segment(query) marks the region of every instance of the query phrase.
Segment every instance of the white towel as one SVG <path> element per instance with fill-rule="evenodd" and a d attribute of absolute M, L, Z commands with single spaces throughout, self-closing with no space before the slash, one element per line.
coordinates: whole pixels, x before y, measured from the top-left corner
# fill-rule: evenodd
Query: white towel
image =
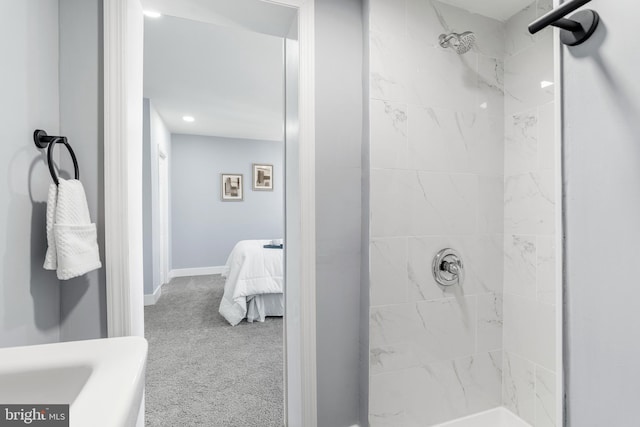
<path fill-rule="evenodd" d="M 57 270 L 57 262 L 55 241 L 54 228 L 56 208 L 57 192 L 57 187 L 54 182 L 49 187 L 46 215 L 46 231 L 48 247 L 47 248 L 44 265 L 44 269 L 49 270 Z"/>
<path fill-rule="evenodd" d="M 66 280 L 83 275 L 102 266 L 99 257 L 96 228 L 95 224 L 91 223 L 86 196 L 82 184 L 77 180 L 67 180 L 59 179 L 59 186 L 52 184 L 49 190 L 47 213 L 47 235 L 48 247 L 43 268 L 57 271 L 57 277 L 61 280 Z"/>

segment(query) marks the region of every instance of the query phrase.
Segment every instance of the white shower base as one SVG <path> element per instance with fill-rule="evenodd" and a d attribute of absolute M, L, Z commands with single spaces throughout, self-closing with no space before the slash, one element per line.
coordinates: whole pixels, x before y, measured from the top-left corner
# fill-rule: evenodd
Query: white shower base
<path fill-rule="evenodd" d="M 532 426 L 522 420 L 506 408 L 500 407 L 461 418 L 435 426 L 436 427 L 530 427 Z"/>

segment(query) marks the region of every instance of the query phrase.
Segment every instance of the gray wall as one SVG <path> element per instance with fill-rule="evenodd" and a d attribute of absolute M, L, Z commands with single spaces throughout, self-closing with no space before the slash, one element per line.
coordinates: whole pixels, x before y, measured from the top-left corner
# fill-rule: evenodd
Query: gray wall
<path fill-rule="evenodd" d="M 171 150 L 171 235 L 172 255 L 170 263 L 172 269 L 224 266 L 228 256 L 237 241 L 251 239 L 276 239 L 284 237 L 284 187 L 283 174 L 284 144 L 280 142 L 247 140 L 187 135 L 172 135 Z M 221 202 L 221 173 L 240 173 L 244 175 L 244 201 Z M 252 163 L 274 164 L 274 191 L 252 191 Z"/>
<path fill-rule="evenodd" d="M 370 190 L 371 186 L 370 171 L 370 105 L 369 101 L 370 95 L 370 48 L 369 33 L 370 29 L 369 0 L 362 0 L 363 13 L 363 90 L 363 120 L 362 127 L 363 131 L 362 146 L 362 181 L 361 198 L 362 202 L 361 213 L 361 242 L 360 315 L 360 409 L 360 426 L 364 427 L 368 425 L 369 409 L 369 344 L 370 272 Z"/>
<path fill-rule="evenodd" d="M 60 0 L 60 131 L 68 137 L 78 159 L 80 170 L 80 178 L 84 186 L 92 220 L 97 224 L 100 255 L 104 266 L 104 207 L 103 150 L 103 34 L 102 0 Z M 61 283 L 61 337 L 63 341 L 97 338 L 106 336 L 106 296 L 105 271 L 104 267 L 84 276 Z M 61 161 L 66 170 L 73 170 L 70 158 L 62 152 Z"/>
<path fill-rule="evenodd" d="M 170 151 L 171 135 L 164 122 L 155 108 L 152 101 L 145 98 L 143 102 L 143 151 L 142 155 L 143 163 L 143 255 L 144 293 L 148 295 L 152 294 L 162 285 L 161 268 L 161 249 L 160 198 L 159 178 L 160 174 L 158 162 L 159 156 L 159 146 L 167 157 L 167 161 L 170 162 Z"/>
<path fill-rule="evenodd" d="M 317 343 L 318 427 L 341 427 L 353 425 L 359 421 L 360 401 L 360 382 L 360 349 L 361 335 L 360 326 L 361 220 L 363 85 L 363 30 L 362 5 L 360 0 L 316 0 L 316 214 L 317 254 Z"/>
<path fill-rule="evenodd" d="M 640 345 L 638 338 L 640 288 L 637 283 L 640 272 L 640 102 L 640 57 L 628 44 L 637 34 L 637 23 L 631 17 L 640 17 L 640 4 L 636 2 L 613 2 L 605 0 L 595 0 L 588 6 L 601 14 L 601 26 L 590 41 L 580 47 L 564 49 L 564 163 L 566 246 L 565 250 L 566 300 L 566 351 L 568 406 L 568 425 L 572 427 L 589 427 L 604 426 L 629 427 L 639 425 L 634 413 L 640 397 Z"/>
<path fill-rule="evenodd" d="M 317 71 L 317 141 L 318 325 L 318 414 L 320 427 L 348 426 L 358 422 L 360 395 L 359 390 L 361 193 L 362 93 L 362 6 L 359 0 L 317 0 L 316 5 Z M 98 223 L 102 257 L 104 252 L 102 153 L 102 0 L 61 0 L 60 21 L 64 26 L 60 36 L 63 43 L 61 52 L 62 126 L 76 149 L 93 219 Z M 23 309 L 34 303 L 35 295 L 44 294 L 36 312 L 41 319 L 28 326 L 23 320 L 3 323 L 2 332 L 6 337 L 0 344 L 10 345 L 14 343 L 5 331 L 10 328 L 22 337 L 28 336 L 27 329 L 33 329 L 33 342 L 46 340 L 55 341 L 57 337 L 57 283 L 40 286 L 41 280 L 32 281 L 40 272 L 44 249 L 44 205 L 40 205 L 37 217 L 30 219 L 29 211 L 33 209 L 23 181 L 19 195 L 9 192 L 1 199 L 8 207 L 2 210 L 1 224 L 8 224 L 0 241 L 3 246 L 3 319 L 11 312 L 29 321 L 34 317 Z M 103 269 L 62 287 L 62 339 L 92 338 L 106 335 L 104 273 Z M 25 47 L 17 48 L 19 41 L 31 46 L 38 45 L 46 39 L 52 44 L 56 37 L 35 31 L 50 27 L 33 18 L 45 12 L 44 1 L 3 2 L 1 7 L 24 8 L 23 17 L 1 13 L 0 16 L 12 16 L 4 25 L 3 31 L 10 29 L 0 43 L 11 43 L 16 55 L 24 55 L 24 59 L 9 62 L 30 64 L 22 70 L 10 70 L 4 67 L 0 72 L 30 78 L 28 71 L 40 78 L 52 78 L 56 69 L 46 70 L 28 63 L 29 57 L 41 64 L 43 57 L 25 56 L 30 50 Z M 36 122 L 54 130 L 57 123 L 55 100 L 49 105 L 43 102 L 43 86 L 25 100 L 23 118 L 2 114 L 3 118 L 11 117 L 4 129 L 15 128 L 15 123 L 25 122 L 9 140 L 16 141 L 15 151 L 31 146 L 30 133 Z M 33 188 L 44 189 L 50 180 L 41 161 L 34 168 Z M 200 199 L 219 202 L 219 177 L 217 173 Z M 14 242 L 30 234 L 37 244 L 21 256 Z M 30 282 L 29 297 L 4 284 Z M 0 103 L 6 109 L 16 110 L 16 99 L 24 96 L 24 91 L 2 99 L 11 99 L 11 105 Z M 250 168 L 245 173 L 245 198 L 259 194 L 250 190 Z M 19 261 L 32 258 L 37 261 L 18 272 Z M 202 252 L 207 265 L 212 265 L 214 252 Z M 19 312 L 11 309 L 21 297 L 24 301 Z M 29 221 L 20 227 L 8 217 Z M 173 259 L 179 258 L 174 232 Z M 6 150 L 5 160 L 6 169 L 11 157 Z M 45 316 L 47 308 L 54 310 L 51 316 Z M 257 238 L 255 232 L 243 238 Z M 45 194 L 40 194 L 38 201 L 44 201 Z M 230 207 L 243 204 L 227 202 Z M 21 87 L 35 87 L 29 82 Z M 174 261 L 173 268 L 182 267 Z M 17 269 L 6 269 L 7 264 Z"/>
<path fill-rule="evenodd" d="M 143 198 L 142 204 L 143 210 L 143 261 L 144 295 L 153 294 L 155 289 L 154 282 L 154 267 L 156 267 L 153 257 L 152 214 L 153 209 L 152 202 L 153 184 L 151 166 L 151 144 L 150 117 L 150 100 L 146 97 L 143 101 L 143 121 L 142 172 Z"/>
<path fill-rule="evenodd" d="M 4 0 L 0 2 L 0 51 L 3 57 L 0 75 L 0 128 L 3 132 L 2 151 L 0 158 L 0 175 L 3 179 L 0 189 L 0 347 L 44 343 L 58 341 L 60 336 L 59 326 L 60 286 L 54 272 L 46 271 L 42 268 L 46 246 L 45 217 L 47 190 L 51 181 L 44 158 L 33 143 L 32 134 L 35 128 L 42 128 L 55 135 L 59 130 L 58 63 L 58 2 L 49 0 L 11 1 Z"/>

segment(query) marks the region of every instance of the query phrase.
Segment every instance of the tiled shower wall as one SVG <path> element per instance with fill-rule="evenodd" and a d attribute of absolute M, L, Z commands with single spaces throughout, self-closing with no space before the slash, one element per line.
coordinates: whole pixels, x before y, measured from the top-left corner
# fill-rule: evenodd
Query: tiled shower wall
<path fill-rule="evenodd" d="M 410 0 L 370 0 L 370 70 L 371 209 L 370 408 L 370 426 L 428 426 L 500 405 L 502 374 L 503 193 L 504 111 L 503 78 L 504 24 L 437 2 Z M 459 250 L 464 260 L 467 274 L 465 285 L 443 290 L 432 278 L 431 263 L 436 251 L 449 247 Z M 462 56 L 438 46 L 438 35 L 444 32 L 473 30 L 478 36 L 478 50 Z"/>
<path fill-rule="evenodd" d="M 538 0 L 506 22 L 505 89 L 505 207 L 504 320 L 503 404 L 535 427 L 556 426 L 555 377 L 556 367 L 555 300 L 556 296 L 554 235 L 555 231 L 554 158 L 554 91 L 553 34 L 551 28 L 532 37 L 526 30 L 528 23 L 551 9 L 551 0 Z"/>
<path fill-rule="evenodd" d="M 371 224 L 370 261 L 371 269 L 369 422 L 371 426 L 428 426 L 504 404 L 536 426 L 553 425 L 554 351 L 553 220 L 553 52 L 548 34 L 532 37 L 526 35 L 527 22 L 546 8 L 535 3 L 506 24 L 431 0 L 370 0 L 370 172 Z M 443 289 L 432 278 L 431 263 L 436 251 L 450 246 L 462 254 L 467 274 L 465 285 Z M 447 32 L 474 31 L 478 37 L 476 49 L 462 56 L 438 46 L 438 35 Z"/>

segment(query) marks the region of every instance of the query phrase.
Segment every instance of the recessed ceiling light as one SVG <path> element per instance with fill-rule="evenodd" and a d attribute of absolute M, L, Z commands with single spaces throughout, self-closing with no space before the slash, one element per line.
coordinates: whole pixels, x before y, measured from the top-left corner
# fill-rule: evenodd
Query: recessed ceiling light
<path fill-rule="evenodd" d="M 186 122 L 194 122 L 195 120 L 195 118 L 191 116 L 183 116 L 183 120 Z"/>
<path fill-rule="evenodd" d="M 162 16 L 161 12 L 153 11 L 146 10 L 142 13 L 146 16 L 152 18 L 158 18 Z"/>

